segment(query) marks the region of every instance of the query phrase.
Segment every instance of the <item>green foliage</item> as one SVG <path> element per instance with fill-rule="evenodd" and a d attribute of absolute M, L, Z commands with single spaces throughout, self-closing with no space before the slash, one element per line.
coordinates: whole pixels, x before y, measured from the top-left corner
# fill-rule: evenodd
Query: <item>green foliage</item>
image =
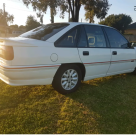
<path fill-rule="evenodd" d="M 15 25 L 11 25 L 9 26 L 10 30 L 9 28 L 9 32 L 11 35 L 13 30 L 18 30 L 18 26 L 19 27 L 16 23 Z"/>
<path fill-rule="evenodd" d="M 115 15 L 113 14 L 111 15 L 104 19 L 106 20 L 99 22 L 99 24 L 110 26 L 115 28 L 119 31 L 123 33 L 125 32 L 123 31 L 127 28 L 130 23 L 132 23 L 132 19 L 129 15 L 123 14 Z"/>
<path fill-rule="evenodd" d="M 27 29 L 25 28 L 27 27 L 22 25 L 18 27 L 21 31 L 22 30 Z"/>
<path fill-rule="evenodd" d="M 9 33 L 12 33 L 13 30 L 24 31 L 25 33 L 26 29 L 26 26 L 20 25 L 22 26 L 18 26 L 16 23 L 15 25 L 11 25 L 9 26 L 10 30 L 9 28 Z"/>
<path fill-rule="evenodd" d="M 41 24 L 33 17 L 35 16 L 31 16 L 31 15 L 27 17 L 26 26 L 26 30 L 28 31 L 40 26 Z"/>
<path fill-rule="evenodd" d="M 89 81 L 83 82 L 77 92 L 70 94 L 65 96 L 58 93 L 53 89 L 51 85 L 41 86 L 24 86 L 16 87 L 10 86 L 1 81 L 0 82 L 0 134 L 136 134 L 136 82 L 136 76 L 131 74 L 124 74 L 120 75 L 95 79 Z"/>
<path fill-rule="evenodd" d="M 7 27 L 8 23 L 13 23 L 14 19 L 14 16 L 9 14 L 8 12 L 5 12 L 5 15 L 4 12 L 1 8 L 0 10 L 0 25 L 6 25 Z"/>
<path fill-rule="evenodd" d="M 79 13 L 81 6 L 84 6 L 84 8 L 86 11 L 85 16 L 87 21 L 88 19 L 91 22 L 95 21 L 93 19 L 95 15 L 98 18 L 102 19 L 106 16 L 110 6 L 108 0 L 66 0 L 66 1 L 64 0 L 61 5 L 60 7 L 61 9 L 61 16 L 64 17 L 64 13 L 69 11 L 69 8 L 72 16 L 72 21 L 74 22 L 78 22 L 79 17 Z"/>
<path fill-rule="evenodd" d="M 61 1 L 64 1 L 62 0 L 40 0 L 37 2 L 34 0 L 26 0 L 28 1 L 24 0 L 23 1 L 23 3 L 27 6 L 29 6 L 31 4 L 34 10 L 34 11 L 38 11 L 37 16 L 38 17 L 40 18 L 41 23 L 43 23 L 43 18 L 44 14 L 46 14 L 47 9 L 50 8 L 51 10 L 51 23 L 54 23 L 54 16 L 56 15 L 58 6 L 62 5 L 61 4 Z"/>
<path fill-rule="evenodd" d="M 81 6 L 85 6 L 86 14 L 86 19 L 92 21 L 93 21 L 93 18 L 96 14 L 97 18 L 103 19 L 106 15 L 109 9 L 109 7 L 108 0 L 44 0 L 40 0 L 37 2 L 34 0 L 23 0 L 23 3 L 27 6 L 31 4 L 34 10 L 37 11 L 38 11 L 37 16 L 40 17 L 41 22 L 43 22 L 43 18 L 44 14 L 46 14 L 47 9 L 50 8 L 51 19 L 51 23 L 54 23 L 54 17 L 56 14 L 58 9 L 60 9 L 61 14 L 60 15 L 61 18 L 64 18 L 65 14 L 65 12 L 69 12 L 69 9 L 71 14 L 72 20 L 74 22 L 78 22 L 79 17 L 79 13 Z"/>
<path fill-rule="evenodd" d="M 94 16 L 95 16 L 100 19 L 106 18 L 104 17 L 106 16 L 110 6 L 108 0 L 93 0 L 91 1 L 87 1 L 87 4 L 85 4 L 84 8 L 86 12 L 85 14 L 85 18 L 87 21 L 88 19 L 90 23 L 93 22 L 94 22 Z"/>
<path fill-rule="evenodd" d="M 14 25 L 10 25 L 9 27 L 13 29 L 18 29 L 20 27 L 16 24 Z"/>

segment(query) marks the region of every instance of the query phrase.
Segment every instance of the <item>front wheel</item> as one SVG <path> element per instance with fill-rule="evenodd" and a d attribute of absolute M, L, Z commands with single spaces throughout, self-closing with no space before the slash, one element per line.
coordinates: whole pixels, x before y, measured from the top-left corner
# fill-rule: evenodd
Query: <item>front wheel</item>
<path fill-rule="evenodd" d="M 131 73 L 135 75 L 136 75 L 136 67 L 135 70 Z"/>
<path fill-rule="evenodd" d="M 61 66 L 61 67 L 57 73 L 56 74 L 54 78 L 53 84 L 52 84 L 55 89 L 60 93 L 62 94 L 66 94 L 74 92 L 77 90 L 81 82 L 81 79 L 82 75 L 81 71 L 79 67 L 75 65 L 63 65 L 65 66 Z"/>

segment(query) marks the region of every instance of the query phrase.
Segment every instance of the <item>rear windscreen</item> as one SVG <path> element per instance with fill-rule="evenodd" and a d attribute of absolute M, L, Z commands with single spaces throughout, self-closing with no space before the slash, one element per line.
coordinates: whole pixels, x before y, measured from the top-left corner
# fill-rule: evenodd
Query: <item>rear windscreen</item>
<path fill-rule="evenodd" d="M 19 36 L 20 37 L 28 38 L 40 40 L 44 41 L 48 39 L 49 38 L 63 29 L 69 25 L 70 24 L 62 23 L 53 23 L 55 24 L 51 24 L 43 25 L 39 27 L 25 33 Z"/>

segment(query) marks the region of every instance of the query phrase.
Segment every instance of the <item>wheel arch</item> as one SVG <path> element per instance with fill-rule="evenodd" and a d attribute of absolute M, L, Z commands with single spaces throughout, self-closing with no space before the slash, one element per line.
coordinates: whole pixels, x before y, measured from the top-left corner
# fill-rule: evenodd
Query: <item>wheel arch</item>
<path fill-rule="evenodd" d="M 53 78 L 52 84 L 54 80 L 54 78 L 59 70 L 61 70 L 62 67 L 66 65 L 76 65 L 80 68 L 82 75 L 82 81 L 84 81 L 84 76 L 85 78 L 86 71 L 85 67 L 83 63 L 63 63 L 63 65 L 62 63 L 56 72 Z"/>

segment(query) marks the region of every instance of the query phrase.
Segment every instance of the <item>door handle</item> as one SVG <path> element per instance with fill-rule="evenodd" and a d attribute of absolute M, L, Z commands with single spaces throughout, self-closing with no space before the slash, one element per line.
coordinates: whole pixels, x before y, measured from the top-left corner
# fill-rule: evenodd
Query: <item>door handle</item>
<path fill-rule="evenodd" d="M 117 55 L 117 51 L 113 51 L 112 54 L 113 55 Z"/>
<path fill-rule="evenodd" d="M 83 55 L 85 56 L 89 55 L 89 51 L 83 51 Z"/>

